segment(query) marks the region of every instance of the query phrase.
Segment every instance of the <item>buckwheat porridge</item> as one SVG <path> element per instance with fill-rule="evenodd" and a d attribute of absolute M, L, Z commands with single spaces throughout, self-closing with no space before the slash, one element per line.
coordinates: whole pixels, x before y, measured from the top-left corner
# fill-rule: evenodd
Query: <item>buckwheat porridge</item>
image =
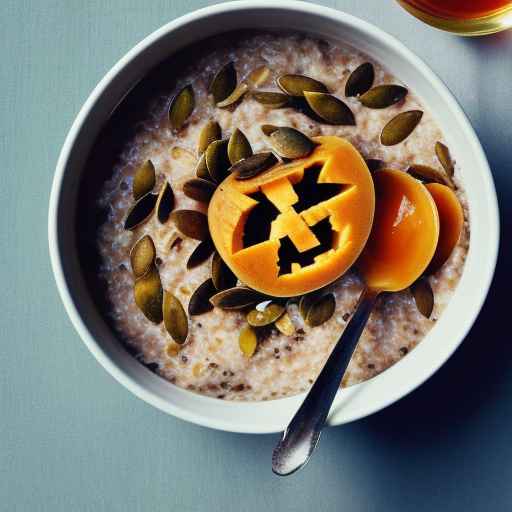
<path fill-rule="evenodd" d="M 402 358 L 422 340 L 442 313 L 460 278 L 469 243 L 468 209 L 457 165 L 454 174 L 442 132 L 416 95 L 374 60 L 349 47 L 299 34 L 247 33 L 216 37 L 166 62 L 143 81 L 144 101 L 139 100 L 136 92 L 123 101 L 125 117 L 115 115 L 94 147 L 84 190 L 88 207 L 81 207 L 88 227 L 78 226 L 88 278 L 94 285 L 105 316 L 127 348 L 143 363 L 176 386 L 221 399 L 255 401 L 285 397 L 306 391 L 313 382 L 353 311 L 364 284 L 351 268 L 340 279 L 304 299 L 300 293 L 289 299 L 267 297 L 243 287 L 216 251 L 205 222 L 209 199 L 231 165 L 253 154 L 265 153 L 258 162 L 239 171 L 253 173 L 288 160 L 286 150 L 280 150 L 275 130 L 287 126 L 303 134 L 306 142 L 319 136 L 336 136 L 347 140 L 359 151 L 373 174 L 383 167 L 407 171 L 425 182 L 440 182 L 451 186 L 461 204 L 465 216 L 461 235 L 448 260 L 413 289 L 380 296 L 344 378 L 344 385 L 353 385 L 377 375 Z M 396 123 L 390 137 L 401 139 L 385 143 L 384 126 L 404 112 L 417 113 L 411 122 Z M 259 219 L 251 218 L 251 223 L 268 238 L 266 210 Z M 89 257 L 94 251 L 98 256 L 97 267 Z M 90 215 L 92 201 L 100 215 Z M 246 293 L 230 295 L 233 286 Z M 224 309 L 229 300 L 239 309 Z M 433 308 L 428 306 L 433 292 Z"/>

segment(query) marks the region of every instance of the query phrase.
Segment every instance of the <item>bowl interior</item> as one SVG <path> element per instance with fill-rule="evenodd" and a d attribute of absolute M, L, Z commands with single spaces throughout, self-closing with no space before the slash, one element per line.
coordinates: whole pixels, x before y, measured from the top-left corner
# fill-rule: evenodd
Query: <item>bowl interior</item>
<path fill-rule="evenodd" d="M 56 280 L 68 314 L 83 340 L 101 364 L 120 382 L 142 399 L 167 412 L 184 419 L 215 428 L 243 432 L 275 432 L 283 429 L 301 402 L 302 396 L 257 403 L 228 402 L 198 395 L 177 387 L 150 372 L 124 349 L 103 319 L 86 285 L 85 273 L 79 262 L 74 224 L 79 188 L 87 157 L 96 138 L 118 104 L 146 73 L 172 54 L 199 40 L 224 32 L 243 29 L 286 29 L 306 32 L 346 43 L 369 54 L 380 62 L 417 93 L 443 130 L 452 152 L 462 171 L 470 209 L 471 242 L 462 278 L 446 310 L 425 340 L 406 357 L 389 369 L 371 380 L 339 392 L 330 415 L 330 424 L 341 424 L 369 414 L 393 402 L 423 382 L 446 360 L 462 340 L 479 312 L 491 281 L 497 253 L 498 235 L 497 203 L 488 165 L 479 143 L 465 116 L 444 86 L 423 63 L 398 42 L 373 26 L 338 11 L 300 2 L 280 2 L 280 6 L 272 6 L 267 2 L 244 1 L 213 6 L 193 13 L 168 24 L 146 38 L 120 60 L 97 86 L 78 115 L 67 137 L 58 162 L 50 203 L 49 226 L 50 250 Z"/>

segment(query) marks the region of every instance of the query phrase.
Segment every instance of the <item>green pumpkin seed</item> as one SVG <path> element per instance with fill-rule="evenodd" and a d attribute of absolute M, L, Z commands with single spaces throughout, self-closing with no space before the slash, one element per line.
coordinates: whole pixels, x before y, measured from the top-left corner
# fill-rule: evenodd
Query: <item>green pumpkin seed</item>
<path fill-rule="evenodd" d="M 201 155 L 204 153 L 211 142 L 221 139 L 221 128 L 217 121 L 209 120 L 203 127 L 200 133 L 198 143 L 198 154 Z"/>
<path fill-rule="evenodd" d="M 154 265 L 146 274 L 135 281 L 134 288 L 134 296 L 135 302 L 144 315 L 152 322 L 157 324 L 162 321 L 163 290 L 158 270 Z"/>
<path fill-rule="evenodd" d="M 311 139 L 296 129 L 287 127 L 280 127 L 269 136 L 273 147 L 279 156 L 293 159 L 305 157 L 313 151 L 315 144 Z"/>
<path fill-rule="evenodd" d="M 263 65 L 251 71 L 247 77 L 247 82 L 251 87 L 256 88 L 258 87 L 267 81 L 270 75 L 270 70 L 267 66 Z"/>
<path fill-rule="evenodd" d="M 333 294 L 329 294 L 322 297 L 318 300 L 310 307 L 305 320 L 306 324 L 311 327 L 315 327 L 322 324 L 331 318 L 334 313 L 336 304 L 335 299 Z"/>
<path fill-rule="evenodd" d="M 227 175 L 227 171 L 230 166 L 227 151 L 228 140 L 218 140 L 211 143 L 205 152 L 206 164 L 209 174 L 214 181 L 218 183 L 222 181 Z"/>
<path fill-rule="evenodd" d="M 246 180 L 254 177 L 274 166 L 279 161 L 272 152 L 264 152 L 255 154 L 238 162 L 230 168 L 230 172 L 236 174 L 236 180 Z"/>
<path fill-rule="evenodd" d="M 169 292 L 165 290 L 163 297 L 163 316 L 164 326 L 175 342 L 182 345 L 186 340 L 188 333 L 188 319 L 184 309 L 179 299 Z"/>
<path fill-rule="evenodd" d="M 237 75 L 233 62 L 229 62 L 219 70 L 213 79 L 209 87 L 209 91 L 213 96 L 214 102 L 218 103 L 226 99 L 233 91 L 236 87 L 237 83 Z"/>
<path fill-rule="evenodd" d="M 206 261 L 211 255 L 214 251 L 214 247 L 211 240 L 205 240 L 200 242 L 191 254 L 188 259 L 186 265 L 186 269 L 190 270 L 200 265 Z"/>
<path fill-rule="evenodd" d="M 415 301 L 418 310 L 421 314 L 427 318 L 430 318 L 433 310 L 434 304 L 434 295 L 430 284 L 427 278 L 419 278 L 411 287 L 411 291 Z"/>
<path fill-rule="evenodd" d="M 136 171 L 133 180 L 132 190 L 134 199 L 137 200 L 146 194 L 152 191 L 155 185 L 156 179 L 155 168 L 151 160 L 146 160 Z"/>
<path fill-rule="evenodd" d="M 271 303 L 264 308 L 262 312 L 257 309 L 251 310 L 247 315 L 247 320 L 249 324 L 254 327 L 261 327 L 269 325 L 274 322 L 281 317 L 285 311 L 284 306 L 275 303 Z"/>
<path fill-rule="evenodd" d="M 173 192 L 170 185 L 167 181 L 163 184 L 158 196 L 156 206 L 157 217 L 160 223 L 164 224 L 168 220 L 171 213 L 174 208 L 175 201 Z"/>
<path fill-rule="evenodd" d="M 408 91 L 406 88 L 398 85 L 381 85 L 371 89 L 359 97 L 359 101 L 366 107 L 374 109 L 379 109 L 386 108 L 401 101 L 407 95 Z"/>
<path fill-rule="evenodd" d="M 188 308 L 188 312 L 190 316 L 194 316 L 202 314 L 212 310 L 214 306 L 210 303 L 210 299 L 217 291 L 213 284 L 212 279 L 207 279 L 195 290 L 191 297 L 189 301 Z"/>
<path fill-rule="evenodd" d="M 269 108 L 273 108 L 277 109 L 286 107 L 291 105 L 290 97 L 285 94 L 277 92 L 267 92 L 263 91 L 261 92 L 253 92 L 252 97 L 259 103 Z"/>
<path fill-rule="evenodd" d="M 377 159 L 365 159 L 365 162 L 368 168 L 372 173 L 382 168 L 384 164 L 383 160 Z"/>
<path fill-rule="evenodd" d="M 252 357 L 256 350 L 258 341 L 256 331 L 250 326 L 246 326 L 240 331 L 239 338 L 239 347 L 243 355 L 248 358 Z"/>
<path fill-rule="evenodd" d="M 260 302 L 265 297 L 258 292 L 247 287 L 240 286 L 224 290 L 217 293 L 210 298 L 211 304 L 222 309 L 233 310 L 240 309 Z"/>
<path fill-rule="evenodd" d="M 265 125 L 261 125 L 261 129 L 264 134 L 264 135 L 269 136 L 280 127 L 274 125 L 268 124 L 263 124 Z"/>
<path fill-rule="evenodd" d="M 215 252 L 212 261 L 211 267 L 212 281 L 217 291 L 221 291 L 235 286 L 237 282 L 237 278 L 231 270 L 226 264 L 221 257 L 219 253 Z"/>
<path fill-rule="evenodd" d="M 444 169 L 449 177 L 452 178 L 454 174 L 454 166 L 453 161 L 451 157 L 450 152 L 448 147 L 442 143 L 438 141 L 435 145 L 435 152 L 438 159 Z"/>
<path fill-rule="evenodd" d="M 366 62 L 357 67 L 351 74 L 346 82 L 345 91 L 345 96 L 349 97 L 363 94 L 370 89 L 373 84 L 375 75 L 373 64 Z"/>
<path fill-rule="evenodd" d="M 291 96 L 300 97 L 304 96 L 304 91 L 313 92 L 320 92 L 327 93 L 328 91 L 327 87 L 322 83 L 312 78 L 303 75 L 291 74 L 287 74 L 279 77 L 277 81 L 278 86 L 287 94 Z"/>
<path fill-rule="evenodd" d="M 215 105 L 219 108 L 224 108 L 229 107 L 233 105 L 239 101 L 249 89 L 248 84 L 244 83 L 239 84 L 227 98 L 219 102 Z"/>
<path fill-rule="evenodd" d="M 354 115 L 348 106 L 344 102 L 332 95 L 326 93 L 314 92 L 309 92 L 305 91 L 304 96 L 308 104 L 315 114 L 319 116 L 326 123 L 334 125 L 355 125 L 355 119 Z"/>
<path fill-rule="evenodd" d="M 227 150 L 229 160 L 232 166 L 239 161 L 248 157 L 252 156 L 252 149 L 250 144 L 247 138 L 242 131 L 237 128 L 232 134 L 229 140 Z"/>
<path fill-rule="evenodd" d="M 274 324 L 277 329 L 283 334 L 287 336 L 292 336 L 295 332 L 295 327 L 288 313 L 285 312 L 281 317 L 276 320 Z"/>
<path fill-rule="evenodd" d="M 388 122 L 383 129 L 381 135 L 381 143 L 385 146 L 391 146 L 402 142 L 412 133 L 422 118 L 423 112 L 418 110 L 413 110 L 400 113 Z"/>
<path fill-rule="evenodd" d="M 200 157 L 195 169 L 195 173 L 197 177 L 201 179 L 210 180 L 212 179 L 209 173 L 206 163 L 206 157 L 204 152 Z"/>
<path fill-rule="evenodd" d="M 203 213 L 193 210 L 183 210 L 175 210 L 171 215 L 171 218 L 176 225 L 179 231 L 185 236 L 202 241 L 210 238 L 207 216 Z"/>
<path fill-rule="evenodd" d="M 409 167 L 407 171 L 410 175 L 419 180 L 424 182 L 431 183 L 431 182 L 444 184 L 445 185 L 449 185 L 448 181 L 443 174 L 439 171 L 433 168 L 426 165 L 414 164 Z"/>
<path fill-rule="evenodd" d="M 152 239 L 149 235 L 145 235 L 135 243 L 130 252 L 130 260 L 133 273 L 136 279 L 146 274 L 154 264 L 156 256 L 156 251 L 154 243 Z"/>
<path fill-rule="evenodd" d="M 299 312 L 304 321 L 305 321 L 308 313 L 310 309 L 313 305 L 320 297 L 319 293 L 313 292 L 306 295 L 301 296 L 298 304 Z"/>
<path fill-rule="evenodd" d="M 189 84 L 179 91 L 170 103 L 169 110 L 169 120 L 172 127 L 176 130 L 180 130 L 194 109 L 195 105 L 195 101 L 194 92 L 191 85 Z"/>
<path fill-rule="evenodd" d="M 184 183 L 183 187 L 183 191 L 186 196 L 190 198 L 204 203 L 208 203 L 212 196 L 215 191 L 216 187 L 211 181 L 199 178 L 193 178 Z"/>
<path fill-rule="evenodd" d="M 157 194 L 148 193 L 141 197 L 131 208 L 128 213 L 124 223 L 124 229 L 128 230 L 132 230 L 148 220 L 153 213 L 157 200 Z"/>

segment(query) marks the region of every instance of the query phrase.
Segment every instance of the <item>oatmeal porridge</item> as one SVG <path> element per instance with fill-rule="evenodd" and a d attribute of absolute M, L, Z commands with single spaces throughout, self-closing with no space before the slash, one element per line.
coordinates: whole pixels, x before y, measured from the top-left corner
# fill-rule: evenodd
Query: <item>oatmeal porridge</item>
<path fill-rule="evenodd" d="M 79 227 L 81 243 L 87 246 L 83 262 L 108 320 L 126 347 L 140 360 L 160 376 L 185 389 L 221 399 L 254 401 L 286 397 L 309 389 L 356 306 L 364 284 L 352 266 L 342 276 L 313 293 L 297 288 L 291 293 L 267 293 L 239 281 L 237 267 L 211 240 L 207 223 L 208 203 L 231 168 L 243 183 L 264 175 L 277 165 L 289 165 L 314 153 L 324 140 L 343 139 L 357 154 L 368 176 L 383 167 L 405 171 L 424 182 L 441 182 L 455 193 L 465 215 L 461 235 L 447 260 L 422 278 L 420 286 L 379 297 L 342 383 L 350 386 L 377 375 L 408 354 L 426 335 L 444 310 L 460 278 L 469 243 L 468 211 L 459 169 L 451 173 L 451 161 L 440 128 L 418 97 L 379 63 L 352 48 L 299 34 L 248 33 L 216 37 L 164 65 L 144 80 L 144 102 L 129 96 L 123 101 L 127 118 L 114 117 L 92 152 L 87 180 L 94 176 L 94 186 L 84 185 L 89 208 L 92 200 L 100 213 L 87 219 L 88 227 Z M 282 234 L 271 234 L 269 211 L 261 211 L 261 217 L 247 220 L 246 233 L 239 236 L 247 242 L 250 221 L 258 243 L 270 237 L 283 241 L 296 230 L 296 222 L 283 223 Z M 287 273 L 319 262 L 319 251 L 300 263 L 291 263 Z M 332 216 L 307 223 L 322 243 L 323 232 L 313 230 L 315 221 L 332 231 Z M 343 192 L 339 187 L 329 196 L 313 197 L 306 210 Z M 293 240 L 291 250 L 298 259 L 304 255 Z M 293 201 L 304 200 L 296 183 Z M 112 158 L 103 158 L 100 146 L 107 146 Z M 301 188 L 303 195 L 318 183 L 314 181 Z M 434 296 L 433 305 L 425 306 L 425 294 Z M 280 146 L 278 134 L 293 135 Z M 356 257 L 355 251 L 344 263 L 351 264 Z M 96 253 L 98 265 L 88 256 Z M 228 223 L 219 227 L 225 233 Z"/>

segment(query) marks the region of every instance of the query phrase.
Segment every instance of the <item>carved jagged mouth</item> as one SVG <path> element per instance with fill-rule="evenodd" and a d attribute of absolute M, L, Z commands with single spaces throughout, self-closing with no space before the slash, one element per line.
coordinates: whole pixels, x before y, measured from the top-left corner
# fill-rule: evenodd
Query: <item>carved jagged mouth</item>
<path fill-rule="evenodd" d="M 296 263 L 303 267 L 313 264 L 316 257 L 332 249 L 333 245 L 334 233 L 328 216 L 309 228 L 319 241 L 319 245 L 302 252 L 298 250 L 289 236 L 285 235 L 280 238 L 280 247 L 278 253 L 279 276 L 292 272 L 292 264 Z M 247 248 L 269 240 L 271 232 L 271 225 L 281 212 L 262 192 L 259 191 L 249 196 L 259 203 L 251 209 L 245 224 L 243 238 L 243 247 Z M 292 207 L 296 213 L 300 213 L 314 206 L 324 202 L 340 194 L 347 186 L 342 184 L 322 183 L 317 182 L 322 166 L 306 169 L 302 181 L 292 186 L 299 199 Z"/>

